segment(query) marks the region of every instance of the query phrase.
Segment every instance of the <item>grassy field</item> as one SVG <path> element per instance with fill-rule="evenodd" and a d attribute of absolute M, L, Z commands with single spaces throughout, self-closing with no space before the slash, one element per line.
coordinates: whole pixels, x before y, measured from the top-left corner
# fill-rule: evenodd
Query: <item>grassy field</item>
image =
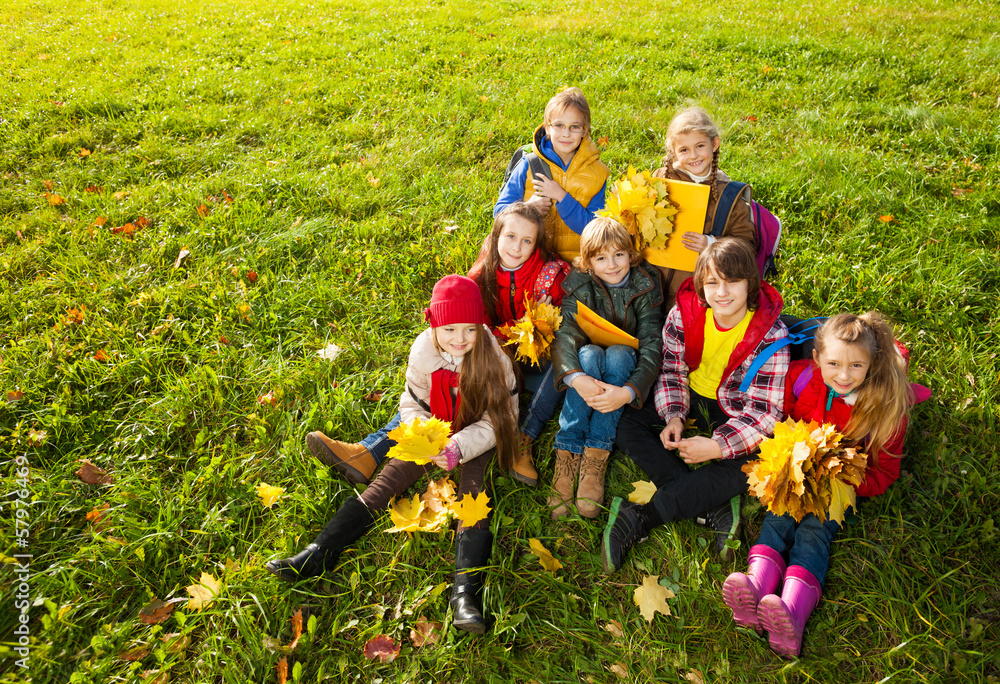
<path fill-rule="evenodd" d="M 535 4 L 514 0 L 365 4 L 276 0 L 258 12 L 241 3 L 29 1 L 0 9 L 0 456 L 4 606 L 0 610 L 0 682 L 274 682 L 300 607 L 307 628 L 288 658 L 290 682 L 1000 682 L 1000 553 L 997 549 L 1000 242 L 1000 10 L 990 1 L 786 2 Z M 548 520 L 543 491 L 496 477 L 497 541 L 485 599 L 493 629 L 478 639 L 447 628 L 440 644 L 415 648 L 407 636 L 417 617 L 446 622 L 453 533 L 406 538 L 373 530 L 326 579 L 288 586 L 262 570 L 264 561 L 299 549 L 352 491 L 308 456 L 303 435 L 315 428 L 354 441 L 393 415 L 407 354 L 435 279 L 471 266 L 510 153 L 527 140 L 551 94 L 570 84 L 585 89 L 594 113 L 594 135 L 612 172 L 658 166 L 666 126 L 678 107 L 702 103 L 725 128 L 721 166 L 785 221 L 778 286 L 796 316 L 879 309 L 893 319 L 912 353 L 912 377 L 935 391 L 913 414 L 902 478 L 836 540 L 824 600 L 809 623 L 802 659 L 783 663 L 756 635 L 736 630 L 720 596 L 721 581 L 746 561 L 722 565 L 708 553 L 709 533 L 689 522 L 663 527 L 611 578 L 601 574 L 597 550 L 602 522 Z M 183 599 L 204 571 L 223 581 L 220 598 L 200 612 L 180 602 L 162 625 L 143 624 L 139 611 L 153 600 Z M 17 595 L 14 553 L 30 553 L 30 668 L 17 667 Z M 644 621 L 630 597 L 647 573 L 665 578 L 676 592 L 671 615 Z M 365 660 L 361 646 L 379 633 L 404 640 L 400 657 L 388 665 Z M 21 464 L 28 464 L 28 547 L 15 545 Z M 623 493 L 640 474 L 620 456 L 609 469 L 610 493 Z M 528 551 L 528 538 L 539 537 L 566 566 L 553 576 Z M 110 485 L 86 485 L 77 475 L 84 458 L 111 473 Z M 262 481 L 286 490 L 276 507 L 264 509 L 254 490 Z M 551 428 L 536 447 L 543 479 L 551 479 Z M 748 503 L 749 539 L 760 529 L 761 508 Z M 316 353 L 333 342 L 345 350 L 332 362 Z"/>

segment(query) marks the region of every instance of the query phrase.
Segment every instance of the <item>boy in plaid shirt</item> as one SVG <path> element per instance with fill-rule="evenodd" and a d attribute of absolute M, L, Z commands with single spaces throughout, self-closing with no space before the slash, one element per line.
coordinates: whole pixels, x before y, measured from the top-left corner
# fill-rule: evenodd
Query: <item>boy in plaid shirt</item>
<path fill-rule="evenodd" d="M 606 572 L 617 570 L 631 546 L 645 538 L 651 528 L 670 521 L 692 518 L 716 530 L 715 548 L 724 561 L 735 556 L 726 541 L 739 534 L 740 495 L 747 490 L 747 480 L 742 468 L 763 438 L 772 435 L 776 423 L 783 419 L 784 383 L 791 355 L 785 346 L 767 359 L 745 393 L 738 390 L 755 358 L 770 344 L 788 335 L 780 318 L 782 298 L 774 288 L 760 280 L 753 248 L 744 241 L 723 237 L 708 247 L 698 258 L 693 279 L 683 282 L 663 330 L 664 348 L 662 371 L 654 385 L 654 402 L 645 402 L 642 409 L 626 408 L 618 425 L 617 444 L 652 480 L 658 490 L 649 504 L 637 505 L 615 498 L 604 534 L 602 558 Z M 682 437 L 689 414 L 711 437 Z"/>

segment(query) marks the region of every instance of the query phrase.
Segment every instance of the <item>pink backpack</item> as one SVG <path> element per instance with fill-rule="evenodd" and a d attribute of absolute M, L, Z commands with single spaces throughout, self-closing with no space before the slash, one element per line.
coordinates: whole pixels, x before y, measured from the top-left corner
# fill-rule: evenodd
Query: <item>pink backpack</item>
<path fill-rule="evenodd" d="M 751 198 L 750 187 L 744 183 L 730 181 L 722 192 L 717 205 L 711 235 L 721 237 L 736 200 L 741 197 L 750 204 L 752 219 L 755 229 L 757 246 L 757 263 L 762 279 L 766 279 L 769 274 L 777 272 L 775 262 L 782 230 L 781 221 L 767 209 Z"/>

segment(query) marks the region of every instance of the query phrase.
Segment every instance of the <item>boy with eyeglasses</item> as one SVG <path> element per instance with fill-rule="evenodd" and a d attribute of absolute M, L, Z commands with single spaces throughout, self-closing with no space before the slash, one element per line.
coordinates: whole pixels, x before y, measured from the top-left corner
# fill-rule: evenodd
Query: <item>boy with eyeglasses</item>
<path fill-rule="evenodd" d="M 580 88 L 570 87 L 551 98 L 544 111 L 544 122 L 535 132 L 532 144 L 532 153 L 520 158 L 501 190 L 493 211 L 495 216 L 512 203 L 523 200 L 542 212 L 546 219 L 547 248 L 571 263 L 580 253 L 580 233 L 605 205 L 605 191 L 609 171 L 599 158 L 600 152 L 590 137 L 590 107 Z M 542 163 L 534 168 L 543 168 L 548 173 L 535 173 L 531 167 L 533 155 Z"/>

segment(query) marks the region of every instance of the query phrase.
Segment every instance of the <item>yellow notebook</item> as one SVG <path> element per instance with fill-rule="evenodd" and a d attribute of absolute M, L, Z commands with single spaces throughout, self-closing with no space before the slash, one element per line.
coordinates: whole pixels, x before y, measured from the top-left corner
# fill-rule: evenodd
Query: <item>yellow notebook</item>
<path fill-rule="evenodd" d="M 638 339 L 622 330 L 597 314 L 583 303 L 578 301 L 577 306 L 576 320 L 581 329 L 589 336 L 591 342 L 605 348 L 618 344 L 629 346 L 638 351 Z"/>
<path fill-rule="evenodd" d="M 646 260 L 655 265 L 685 271 L 693 271 L 699 253 L 686 248 L 681 237 L 688 232 L 703 233 L 710 190 L 708 186 L 695 183 L 665 179 L 669 189 L 669 198 L 680 206 L 675 219 L 675 226 L 664 248 L 650 248 L 646 250 Z"/>

